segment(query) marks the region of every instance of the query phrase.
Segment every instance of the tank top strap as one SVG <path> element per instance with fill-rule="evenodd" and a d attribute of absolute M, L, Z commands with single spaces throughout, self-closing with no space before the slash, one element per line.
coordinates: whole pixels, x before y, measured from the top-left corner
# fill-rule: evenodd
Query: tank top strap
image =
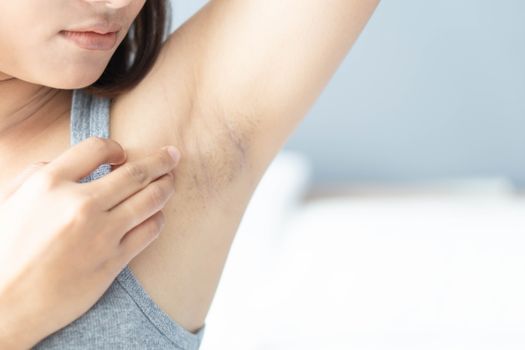
<path fill-rule="evenodd" d="M 83 89 L 74 89 L 72 96 L 72 102 L 70 120 L 70 134 L 71 146 L 83 141 L 91 136 L 96 136 L 104 138 L 109 138 L 110 99 L 93 95 L 88 93 Z M 109 163 L 101 164 L 101 165 L 91 173 L 78 181 L 82 183 L 94 180 L 103 176 L 111 171 L 111 167 Z"/>

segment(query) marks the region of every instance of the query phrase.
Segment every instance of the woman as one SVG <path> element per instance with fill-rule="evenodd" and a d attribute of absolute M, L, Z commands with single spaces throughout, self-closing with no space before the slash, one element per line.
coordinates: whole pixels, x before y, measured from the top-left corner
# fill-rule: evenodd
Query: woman
<path fill-rule="evenodd" d="M 0 344 L 3 349 L 48 348 L 198 348 L 203 335 L 204 323 L 237 228 L 248 203 L 264 171 L 324 88 L 373 12 L 379 0 L 212 0 L 164 41 L 169 28 L 168 4 L 162 0 L 48 0 L 1 1 L 0 7 L 0 152 L 2 203 L 0 224 L 3 228 L 0 283 Z M 171 162 L 164 145 L 175 145 L 182 157 Z"/>

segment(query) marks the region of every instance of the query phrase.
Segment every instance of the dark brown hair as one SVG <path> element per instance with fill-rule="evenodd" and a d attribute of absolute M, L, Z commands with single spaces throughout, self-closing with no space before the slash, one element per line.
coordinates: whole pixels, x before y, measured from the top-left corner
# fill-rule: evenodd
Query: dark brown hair
<path fill-rule="evenodd" d="M 163 43 L 171 31 L 172 21 L 172 12 L 171 5 L 169 0 L 147 0 L 132 24 L 126 36 L 122 41 L 110 60 L 105 70 L 98 80 L 91 85 L 83 89 L 89 93 L 102 97 L 112 98 L 131 88 L 141 81 L 151 69 L 158 56 Z"/>

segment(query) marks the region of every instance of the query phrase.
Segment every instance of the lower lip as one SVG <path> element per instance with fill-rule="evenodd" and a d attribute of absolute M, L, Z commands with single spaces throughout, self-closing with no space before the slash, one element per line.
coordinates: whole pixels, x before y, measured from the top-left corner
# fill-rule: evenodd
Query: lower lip
<path fill-rule="evenodd" d="M 67 39 L 70 40 L 78 46 L 84 49 L 93 50 L 108 50 L 112 49 L 115 45 L 117 41 L 117 32 L 112 32 L 104 34 L 101 34 L 93 32 L 81 32 L 67 31 L 63 31 L 59 33 Z"/>

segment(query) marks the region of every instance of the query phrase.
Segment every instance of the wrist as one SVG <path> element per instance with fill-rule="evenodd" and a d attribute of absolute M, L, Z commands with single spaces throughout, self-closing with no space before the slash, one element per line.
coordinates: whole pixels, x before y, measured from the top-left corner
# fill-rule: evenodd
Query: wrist
<path fill-rule="evenodd" d="M 11 350 L 25 350 L 29 349 L 45 336 L 40 336 L 40 331 L 36 323 L 35 325 L 37 310 L 32 310 L 28 302 L 21 297 L 13 298 L 11 293 L 2 291 L 0 294 L 0 349 Z"/>

